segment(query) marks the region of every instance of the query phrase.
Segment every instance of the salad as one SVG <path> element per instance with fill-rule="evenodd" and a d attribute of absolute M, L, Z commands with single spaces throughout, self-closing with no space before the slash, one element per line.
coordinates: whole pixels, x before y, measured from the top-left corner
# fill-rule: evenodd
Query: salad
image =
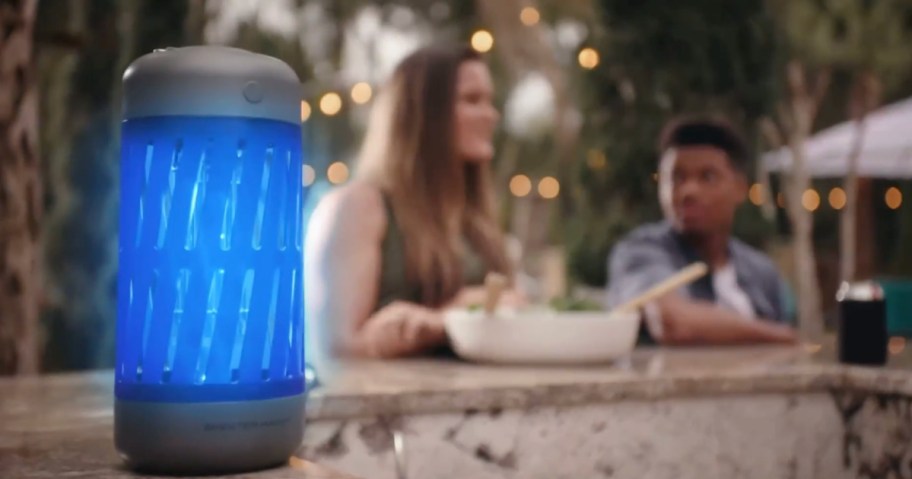
<path fill-rule="evenodd" d="M 548 304 L 547 308 L 556 312 L 581 312 L 604 311 L 604 307 L 598 302 L 590 299 L 569 297 L 559 297 L 551 300 Z M 466 309 L 471 312 L 480 311 L 484 306 L 479 303 L 467 305 Z M 541 310 L 542 306 L 529 306 L 520 309 L 520 311 L 525 310 Z"/>

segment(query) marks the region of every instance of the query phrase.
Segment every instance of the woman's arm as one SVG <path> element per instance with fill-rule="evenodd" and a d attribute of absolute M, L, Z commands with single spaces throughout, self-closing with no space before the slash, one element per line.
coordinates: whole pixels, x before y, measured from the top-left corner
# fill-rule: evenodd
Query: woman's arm
<path fill-rule="evenodd" d="M 327 195 L 316 208 L 310 221 L 305 252 L 305 294 L 306 316 L 316 341 L 311 342 L 318 356 L 394 357 L 418 353 L 446 341 L 441 318 L 438 312 L 412 303 L 396 302 L 371 315 L 376 305 L 381 269 L 381 245 L 388 225 L 381 194 L 375 187 L 362 183 L 352 183 Z"/>

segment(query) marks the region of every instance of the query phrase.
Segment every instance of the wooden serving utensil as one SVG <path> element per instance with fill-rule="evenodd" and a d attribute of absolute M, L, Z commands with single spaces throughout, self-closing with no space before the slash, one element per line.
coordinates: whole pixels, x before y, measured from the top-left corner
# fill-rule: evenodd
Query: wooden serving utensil
<path fill-rule="evenodd" d="M 709 270 L 707 265 L 702 262 L 696 262 L 682 269 L 678 272 L 657 284 L 645 292 L 614 309 L 611 313 L 630 313 L 638 310 L 648 303 L 655 300 L 676 289 L 686 285 L 706 275 Z"/>
<path fill-rule="evenodd" d="M 491 272 L 486 275 L 484 285 L 485 291 L 485 295 L 483 307 L 484 311 L 487 316 L 492 316 L 497 308 L 497 305 L 502 294 L 507 285 L 507 280 L 505 276 L 499 273 Z"/>

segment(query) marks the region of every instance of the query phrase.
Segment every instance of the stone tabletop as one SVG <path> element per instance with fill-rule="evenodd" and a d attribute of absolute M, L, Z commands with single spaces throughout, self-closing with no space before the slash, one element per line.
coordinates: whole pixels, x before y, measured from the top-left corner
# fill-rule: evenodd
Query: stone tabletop
<path fill-rule="evenodd" d="M 379 362 L 346 362 L 322 371 L 320 377 L 323 384 L 313 392 L 308 402 L 307 417 L 313 419 L 440 412 L 457 410 L 569 405 L 624 400 L 641 400 L 704 395 L 818 391 L 833 389 L 852 389 L 912 395 L 912 351 L 895 351 L 886 366 L 877 368 L 840 365 L 831 346 L 804 345 L 799 347 L 772 346 L 693 348 L 638 348 L 630 357 L 614 364 L 583 367 L 527 367 L 476 365 L 455 360 L 406 360 Z"/>
<path fill-rule="evenodd" d="M 320 372 L 321 385 L 311 393 L 307 408 L 308 420 L 490 409 L 528 408 L 545 405 L 560 406 L 707 395 L 821 391 L 849 389 L 912 396 L 912 352 L 894 350 L 887 367 L 871 368 L 839 365 L 829 347 L 803 346 L 799 347 L 639 348 L 629 358 L 611 365 L 580 367 L 524 367 L 475 365 L 451 359 L 402 360 L 381 362 L 345 362 Z M 69 477 L 113 478 L 134 476 L 119 468 L 112 440 L 113 372 L 97 372 L 0 379 L 0 477 L 32 478 Z M 316 469 L 315 465 L 293 458 L 288 467 L 240 477 L 270 478 L 343 478 L 347 476 Z"/>

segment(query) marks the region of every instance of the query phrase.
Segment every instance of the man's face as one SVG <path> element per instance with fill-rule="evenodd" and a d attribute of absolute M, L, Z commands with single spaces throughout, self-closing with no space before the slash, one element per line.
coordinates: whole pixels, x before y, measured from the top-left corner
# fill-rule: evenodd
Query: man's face
<path fill-rule="evenodd" d="M 736 209 L 746 199 L 747 187 L 745 176 L 736 171 L 723 150 L 710 146 L 695 145 L 668 149 L 661 159 L 659 170 L 659 198 L 664 213 L 679 232 L 699 235 L 729 231 L 731 227 Z"/>

